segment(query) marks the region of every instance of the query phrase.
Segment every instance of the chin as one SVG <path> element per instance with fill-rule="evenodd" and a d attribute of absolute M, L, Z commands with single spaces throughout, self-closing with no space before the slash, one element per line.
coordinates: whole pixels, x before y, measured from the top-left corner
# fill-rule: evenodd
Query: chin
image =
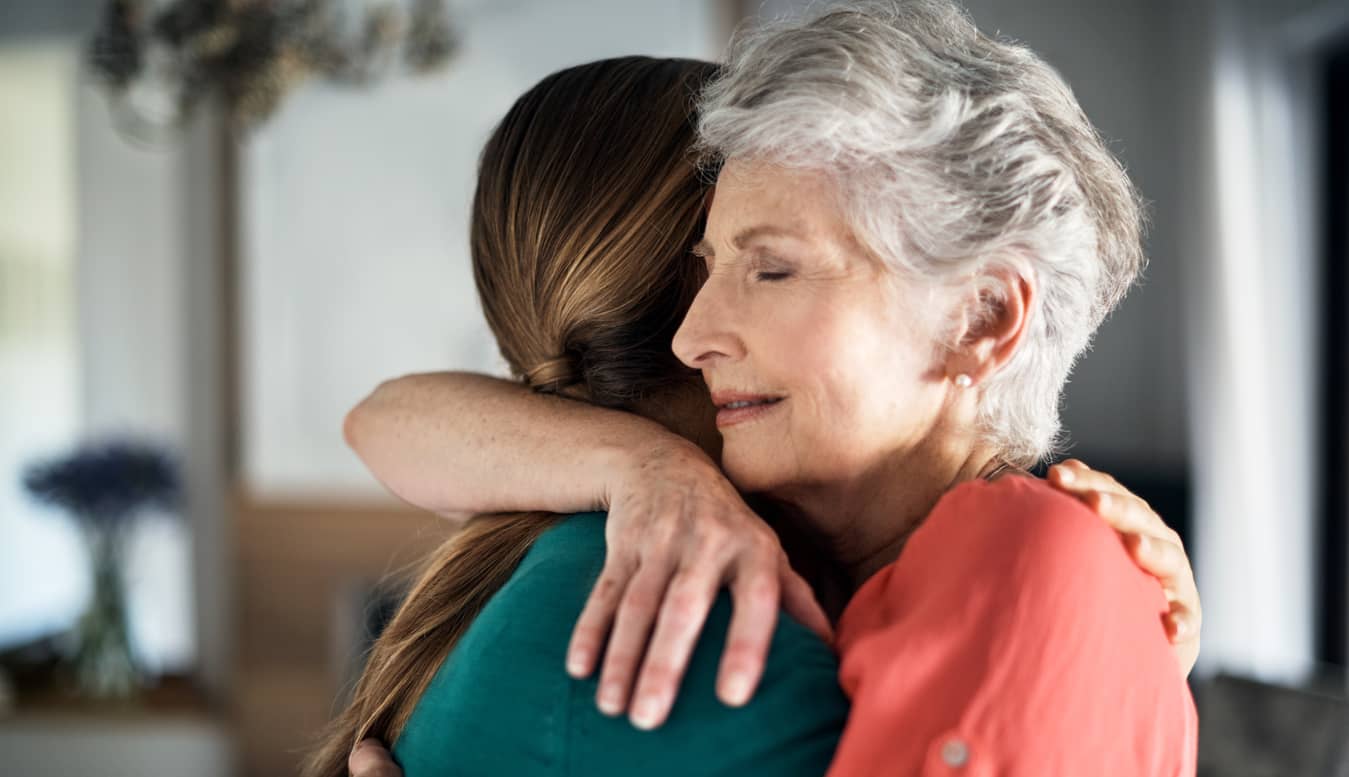
<path fill-rule="evenodd" d="M 722 467 L 727 477 L 738 490 L 747 493 L 768 493 L 789 483 L 788 473 L 783 470 L 780 450 L 777 455 L 757 453 L 746 450 L 739 450 L 735 445 L 724 445 L 722 453 Z"/>

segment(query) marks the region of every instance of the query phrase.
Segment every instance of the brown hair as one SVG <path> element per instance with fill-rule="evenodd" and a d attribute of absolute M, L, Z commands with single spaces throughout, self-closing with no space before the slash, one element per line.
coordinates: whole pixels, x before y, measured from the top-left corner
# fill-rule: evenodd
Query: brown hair
<path fill-rule="evenodd" d="M 576 66 L 550 75 L 520 98 L 493 132 L 482 153 L 472 215 L 471 248 L 475 279 L 486 318 L 514 375 L 537 390 L 640 413 L 690 390 L 694 375 L 671 354 L 671 339 L 698 288 L 700 271 L 688 254 L 701 229 L 705 190 L 690 151 L 694 141 L 692 106 L 697 93 L 716 72 L 714 64 L 690 60 L 625 57 Z M 477 517 L 435 552 L 407 598 L 374 645 L 348 707 L 329 726 L 303 772 L 310 777 L 343 777 L 350 749 L 365 736 L 396 742 L 423 692 L 453 646 L 541 534 L 558 519 L 554 514 L 527 513 Z"/>

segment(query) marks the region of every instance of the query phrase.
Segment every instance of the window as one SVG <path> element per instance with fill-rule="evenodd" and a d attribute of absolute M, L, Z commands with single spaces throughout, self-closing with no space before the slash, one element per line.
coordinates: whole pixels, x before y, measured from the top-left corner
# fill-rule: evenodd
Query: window
<path fill-rule="evenodd" d="M 21 483 L 22 470 L 31 460 L 63 452 L 76 440 L 80 425 L 79 364 L 74 271 L 76 240 L 75 112 L 79 49 L 74 39 L 50 40 L 0 45 L 0 139 L 0 241 L 0 535 L 6 539 L 0 543 L 0 645 L 13 644 L 61 629 L 76 619 L 84 604 L 88 584 L 80 538 L 69 524 L 28 500 Z"/>

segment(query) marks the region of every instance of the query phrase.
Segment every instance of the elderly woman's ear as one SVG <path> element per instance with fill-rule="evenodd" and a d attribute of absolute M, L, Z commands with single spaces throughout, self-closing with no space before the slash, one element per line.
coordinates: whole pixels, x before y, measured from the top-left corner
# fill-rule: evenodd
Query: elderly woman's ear
<path fill-rule="evenodd" d="M 1011 268 L 993 271 L 981 278 L 972 291 L 962 295 L 951 349 L 946 360 L 946 375 L 953 379 L 961 375 L 968 376 L 972 385 L 988 379 L 1010 361 L 1026 334 L 1031 312 L 1036 301 L 1037 289 L 1032 278 Z"/>

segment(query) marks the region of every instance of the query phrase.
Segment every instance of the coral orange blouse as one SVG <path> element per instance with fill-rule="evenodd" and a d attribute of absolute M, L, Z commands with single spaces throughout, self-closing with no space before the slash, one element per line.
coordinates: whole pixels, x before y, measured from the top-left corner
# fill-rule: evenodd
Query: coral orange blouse
<path fill-rule="evenodd" d="M 994 482 L 967 482 L 948 492 L 909 541 L 900 558 L 867 580 L 847 606 L 837 626 L 841 684 L 853 707 L 828 777 L 883 774 L 1024 777 L 1078 776 L 1187 777 L 1196 773 L 1197 714 L 1160 619 L 1168 606 L 1158 582 L 1136 567 L 1116 534 L 1085 506 L 1038 480 L 1011 475 Z"/>

